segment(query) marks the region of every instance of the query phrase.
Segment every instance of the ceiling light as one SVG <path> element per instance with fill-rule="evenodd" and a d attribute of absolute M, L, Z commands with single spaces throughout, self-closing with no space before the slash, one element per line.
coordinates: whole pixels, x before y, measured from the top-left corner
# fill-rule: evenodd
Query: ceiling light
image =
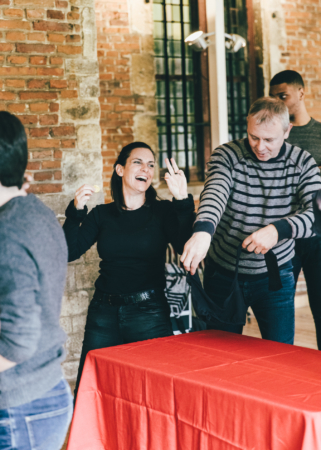
<path fill-rule="evenodd" d="M 216 33 L 214 32 L 208 33 L 204 33 L 201 31 L 197 31 L 188 36 L 185 40 L 185 43 L 192 47 L 193 50 L 199 52 L 206 50 L 208 46 L 213 43 L 208 38 Z M 224 33 L 225 39 L 225 45 L 227 52 L 235 53 L 246 46 L 246 40 L 239 35 L 235 34 L 230 34 Z"/>
<path fill-rule="evenodd" d="M 225 42 L 225 46 L 228 52 L 235 53 L 237 52 L 242 48 L 246 47 L 246 41 L 242 36 L 235 34 L 225 34 L 225 38 L 226 38 Z"/>

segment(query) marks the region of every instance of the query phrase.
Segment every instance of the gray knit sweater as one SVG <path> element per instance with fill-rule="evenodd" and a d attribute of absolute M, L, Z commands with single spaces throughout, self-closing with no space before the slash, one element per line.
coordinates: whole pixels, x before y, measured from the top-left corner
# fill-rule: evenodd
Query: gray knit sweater
<path fill-rule="evenodd" d="M 53 212 L 33 195 L 14 198 L 0 208 L 0 355 L 18 364 L 12 368 L 0 373 L 0 410 L 27 403 L 41 396 L 56 385 L 62 377 L 60 364 L 64 356 L 62 345 L 65 340 L 65 334 L 59 326 L 59 319 L 67 265 L 67 247 L 62 229 Z"/>
<path fill-rule="evenodd" d="M 312 118 L 311 118 L 307 125 L 299 126 L 293 126 L 290 133 L 289 137 L 287 140 L 290 144 L 295 145 L 307 151 L 312 155 L 316 162 L 319 167 L 321 164 L 321 123 Z"/>
<path fill-rule="evenodd" d="M 234 271 L 235 267 L 237 247 L 246 237 L 261 228 L 273 223 L 279 232 L 279 241 L 273 250 L 277 257 L 279 266 L 285 263 L 294 256 L 294 239 L 309 237 L 313 234 L 311 227 L 314 220 L 312 201 L 312 194 L 321 188 L 320 172 L 312 156 L 300 148 L 284 143 L 277 157 L 265 162 L 259 161 L 249 146 L 247 138 L 225 144 L 214 150 L 208 165 L 208 175 L 200 200 L 200 204 L 193 232 L 206 231 L 213 235 L 209 256 L 216 264 L 230 271 Z M 264 256 L 242 251 L 239 269 L 240 273 L 254 275 L 267 272 Z"/>

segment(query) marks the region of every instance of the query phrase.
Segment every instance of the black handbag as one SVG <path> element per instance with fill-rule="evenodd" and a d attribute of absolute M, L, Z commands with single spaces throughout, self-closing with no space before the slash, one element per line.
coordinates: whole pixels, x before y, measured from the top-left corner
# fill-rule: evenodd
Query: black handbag
<path fill-rule="evenodd" d="M 231 288 L 231 292 L 224 302 L 222 306 L 215 304 L 213 300 L 207 295 L 203 288 L 197 270 L 194 276 L 188 274 L 188 282 L 190 283 L 192 290 L 192 296 L 194 308 L 199 315 L 204 316 L 209 319 L 213 318 L 221 322 L 226 324 L 245 325 L 246 315 L 248 305 L 245 304 L 242 292 L 239 286 L 238 279 L 238 274 L 239 262 L 242 249 L 242 244 L 240 244 L 237 250 L 237 255 L 235 273 Z M 264 255 L 268 271 L 269 283 L 269 290 L 276 291 L 282 288 L 282 285 L 276 255 L 271 250 Z"/>

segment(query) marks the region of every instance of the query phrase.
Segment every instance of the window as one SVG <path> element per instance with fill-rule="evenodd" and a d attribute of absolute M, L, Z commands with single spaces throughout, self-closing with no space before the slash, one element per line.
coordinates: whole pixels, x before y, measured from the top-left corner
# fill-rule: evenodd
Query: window
<path fill-rule="evenodd" d="M 250 104 L 250 98 L 248 76 L 248 64 L 247 49 L 243 48 L 236 53 L 230 53 L 226 52 L 227 91 L 228 109 L 228 118 L 229 140 L 239 139 L 247 136 L 247 124 L 246 119 Z M 246 0 L 224 0 L 225 24 L 225 32 L 231 34 L 239 34 L 247 40 L 247 15 Z"/>
<path fill-rule="evenodd" d="M 165 157 L 174 157 L 180 168 L 184 169 L 188 181 L 203 179 L 204 175 L 204 132 L 206 137 L 205 127 L 209 128 L 209 121 L 204 122 L 202 90 L 202 67 L 200 54 L 196 54 L 184 43 L 184 39 L 193 31 L 198 30 L 198 6 L 195 0 L 154 0 L 153 5 L 154 27 L 154 44 L 156 64 L 156 80 L 157 90 L 156 94 L 159 155 L 159 164 L 161 171 L 161 177 L 166 168 Z"/>

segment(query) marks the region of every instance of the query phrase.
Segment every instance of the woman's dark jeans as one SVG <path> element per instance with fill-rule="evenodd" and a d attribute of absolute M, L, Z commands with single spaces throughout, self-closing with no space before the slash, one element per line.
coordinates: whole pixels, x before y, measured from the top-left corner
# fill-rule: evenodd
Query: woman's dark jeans
<path fill-rule="evenodd" d="M 277 291 L 270 291 L 268 277 L 254 281 L 239 281 L 239 285 L 246 305 L 251 306 L 258 323 L 263 340 L 264 339 L 285 343 L 293 344 L 294 338 L 294 306 L 295 284 L 292 266 L 280 271 L 280 275 L 283 287 Z M 204 277 L 204 288 L 211 299 L 216 303 L 222 306 L 225 299 L 227 298 L 231 291 L 232 279 L 223 275 L 209 267 L 206 267 Z M 235 333 L 242 334 L 243 325 L 233 325 L 225 324 L 214 319 L 209 321 L 204 318 L 207 324 L 207 328 L 233 332 Z"/>
<path fill-rule="evenodd" d="M 293 270 L 296 284 L 302 267 L 304 274 L 307 286 L 309 301 L 316 328 L 318 349 L 321 350 L 321 237 L 317 236 L 304 239 L 297 239 L 295 242 L 295 255 L 292 261 L 293 265 Z"/>
<path fill-rule="evenodd" d="M 156 291 L 156 295 L 151 299 L 132 304 L 120 306 L 112 306 L 95 294 L 89 306 L 81 356 L 80 361 L 75 391 L 75 399 L 77 394 L 79 384 L 85 360 L 87 353 L 92 350 L 156 338 L 169 336 L 173 334 L 170 318 L 170 310 L 165 296 L 163 291 L 160 289 Z"/>

